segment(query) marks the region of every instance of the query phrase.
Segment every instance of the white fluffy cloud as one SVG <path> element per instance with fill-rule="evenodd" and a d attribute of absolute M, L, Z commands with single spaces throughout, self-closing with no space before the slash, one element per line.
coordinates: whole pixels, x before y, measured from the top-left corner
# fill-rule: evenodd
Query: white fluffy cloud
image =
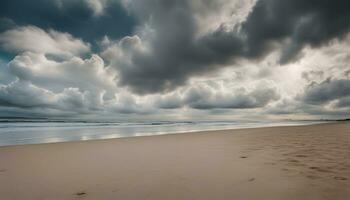
<path fill-rule="evenodd" d="M 27 81 L 18 80 L 13 82 L 8 85 L 4 85 L 0 86 L 0 102 L 1 106 L 16 107 L 29 109 L 34 110 L 34 109 L 42 111 L 49 110 L 54 110 L 59 111 L 60 115 L 63 112 L 79 114 L 90 113 L 100 109 L 103 102 L 102 97 L 103 93 L 95 93 L 93 94 L 89 91 L 82 92 L 77 88 L 66 88 L 61 92 L 55 93 L 51 91 L 37 86 Z"/>
<path fill-rule="evenodd" d="M 27 51 L 38 53 L 52 54 L 59 56 L 68 57 L 76 55 L 79 55 L 90 52 L 90 45 L 86 43 L 79 39 L 74 38 L 73 36 L 68 33 L 63 33 L 52 30 L 45 31 L 37 27 L 33 26 L 25 26 L 23 27 L 18 27 L 4 32 L 0 34 L 0 46 L 4 49 L 11 52 L 20 53 Z"/>
<path fill-rule="evenodd" d="M 16 81 L 4 86 L 5 85 L 0 86 L 0 101 L 2 105 L 14 106 L 23 107 L 38 107 L 42 106 L 46 107 L 48 105 L 52 104 L 55 98 L 53 92 L 38 87 L 26 81 Z"/>
<path fill-rule="evenodd" d="M 39 54 L 30 52 L 26 52 L 15 57 L 8 65 L 10 71 L 21 80 L 27 80 L 39 86 L 47 88 L 55 91 L 59 91 L 69 87 L 79 88 L 83 91 L 89 90 L 96 91 L 102 90 L 111 92 L 115 92 L 116 88 L 116 84 L 115 80 L 117 75 L 116 72 L 104 65 L 104 61 L 97 55 L 93 55 L 88 59 L 82 59 L 78 57 L 73 57 L 63 61 L 56 61 L 48 59 L 44 54 Z"/>

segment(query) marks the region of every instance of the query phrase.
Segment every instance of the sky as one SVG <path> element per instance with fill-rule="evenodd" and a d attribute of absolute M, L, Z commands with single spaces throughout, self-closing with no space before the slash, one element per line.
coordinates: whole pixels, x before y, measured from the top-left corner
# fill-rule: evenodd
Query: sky
<path fill-rule="evenodd" d="M 350 118 L 350 0 L 214 0 L 51 0 L 24 1 L 20 0 L 1 0 L 0 5 L 0 117 L 22 117 L 114 119 L 201 120 L 221 119 L 226 120 L 252 119 L 256 120 L 311 119 L 337 119 Z"/>

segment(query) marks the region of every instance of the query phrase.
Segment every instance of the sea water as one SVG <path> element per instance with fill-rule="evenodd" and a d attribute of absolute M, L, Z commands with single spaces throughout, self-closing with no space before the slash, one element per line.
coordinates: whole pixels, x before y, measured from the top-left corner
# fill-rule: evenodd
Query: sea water
<path fill-rule="evenodd" d="M 117 138 L 143 136 L 180 133 L 213 130 L 235 129 L 244 128 L 280 126 L 303 125 L 321 123 L 320 121 L 290 121 L 276 122 L 246 121 L 242 122 L 234 121 L 160 121 L 134 122 L 83 122 L 75 121 L 71 122 L 63 121 L 45 121 L 41 120 L 37 121 L 0 121 L 0 146 L 28 144 L 54 143 L 59 142 L 76 141 Z"/>

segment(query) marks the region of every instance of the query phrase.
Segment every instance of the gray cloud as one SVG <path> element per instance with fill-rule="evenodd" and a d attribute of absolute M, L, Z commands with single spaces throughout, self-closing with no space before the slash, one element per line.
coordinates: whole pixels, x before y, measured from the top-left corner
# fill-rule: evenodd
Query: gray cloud
<path fill-rule="evenodd" d="M 303 72 L 301 76 L 302 76 L 302 78 L 309 82 L 312 81 L 320 79 L 323 79 L 325 73 L 322 71 L 316 71 L 310 70 L 312 71 L 304 72 Z"/>
<path fill-rule="evenodd" d="M 197 38 L 198 27 L 193 11 L 191 2 L 181 0 L 170 2 L 147 0 L 149 1 L 131 1 L 127 6 L 131 13 L 137 16 L 141 25 L 141 30 L 139 34 L 140 40 L 140 44 L 132 49 L 127 49 L 128 56 L 127 61 L 121 63 L 119 57 L 113 58 L 118 62 L 115 66 L 119 71 L 121 76 L 119 82 L 121 86 L 128 86 L 135 92 L 141 94 L 171 91 L 177 87 L 185 84 L 187 79 L 192 76 L 212 71 L 230 59 L 232 55 L 237 54 L 242 49 L 240 39 L 230 32 L 224 32 L 220 29 L 201 38 Z M 121 46 L 127 41 L 122 41 L 118 44 Z M 125 51 L 123 47 L 119 47 L 121 51 Z M 138 48 L 140 45 L 142 49 Z"/>
<path fill-rule="evenodd" d="M 185 98 L 185 102 L 191 107 L 197 109 L 215 109 L 219 108 L 234 109 L 247 109 L 263 107 L 274 100 L 278 100 L 279 96 L 275 89 L 269 88 L 264 88 L 260 89 L 256 89 L 252 91 L 248 92 L 244 90 L 239 90 L 235 91 L 231 94 L 223 94 L 197 89 L 193 89 L 189 91 Z"/>
<path fill-rule="evenodd" d="M 184 95 L 175 94 L 168 96 L 162 98 L 155 102 L 158 107 L 164 109 L 174 109 L 184 107 L 188 107 L 201 110 L 220 109 L 245 109 L 260 108 L 265 106 L 271 102 L 278 100 L 280 97 L 278 93 L 275 88 L 263 88 L 259 87 L 254 89 L 251 91 L 247 91 L 246 89 L 242 88 L 235 89 L 229 92 L 222 92 L 216 90 L 217 88 L 210 87 L 201 85 L 203 86 L 196 86 L 188 88 L 184 93 Z"/>
<path fill-rule="evenodd" d="M 198 35 L 198 22 L 193 12 L 195 5 L 185 0 L 172 1 L 171 3 L 163 1 L 148 0 L 146 1 L 131 1 L 125 5 L 133 15 L 137 16 L 140 26 L 139 36 L 141 41 L 142 50 L 138 49 L 128 50 L 129 56 L 127 61 L 122 64 L 119 60 L 116 66 L 120 73 L 120 85 L 129 87 L 135 92 L 141 94 L 170 91 L 179 86 L 184 85 L 190 77 L 206 74 L 228 64 L 232 64 L 235 58 L 259 59 L 270 53 L 274 48 L 273 43 L 279 43 L 282 52 L 280 60 L 282 64 L 297 58 L 299 53 L 304 46 L 318 47 L 328 43 L 331 39 L 343 37 L 349 31 L 350 23 L 350 3 L 346 0 L 340 0 L 335 3 L 327 0 L 318 1 L 260 0 L 253 7 L 246 20 L 239 24 L 235 24 L 229 28 L 223 23 L 218 29 L 203 35 Z"/>
<path fill-rule="evenodd" d="M 0 85 L 3 84 L 9 84 L 9 83 L 14 81 L 15 80 L 15 76 L 13 76 L 9 71 L 9 67 L 8 69 L 7 64 L 4 60 L 3 62 L 0 58 Z"/>
<path fill-rule="evenodd" d="M 315 84 L 310 86 L 306 89 L 305 94 L 302 99 L 307 103 L 312 104 L 322 104 L 327 103 L 333 100 L 339 99 L 350 95 L 350 80 L 343 79 L 337 80 L 331 80 L 329 79 L 319 84 Z"/>
<path fill-rule="evenodd" d="M 146 114 L 154 112 L 153 108 L 145 103 L 138 103 L 133 96 L 125 94 L 118 94 L 116 98 L 108 100 L 104 100 L 105 93 L 102 91 L 92 91 L 90 90 L 82 91 L 78 88 L 66 88 L 60 92 L 56 92 L 34 85 L 28 81 L 18 80 L 6 85 L 0 85 L 0 109 L 2 113 L 14 114 L 18 116 L 25 116 L 29 113 L 35 114 L 35 116 L 49 117 L 47 116 L 55 117 L 69 116 L 67 117 L 90 115 L 96 114 L 101 115 L 126 114 Z"/>
<path fill-rule="evenodd" d="M 350 96 L 346 96 L 346 97 L 339 99 L 339 100 L 336 105 L 338 108 L 350 108 Z"/>
<path fill-rule="evenodd" d="M 285 0 L 260 0 L 254 7 L 247 19 L 243 24 L 243 30 L 247 35 L 248 55 L 254 57 L 262 55 L 267 52 L 267 43 L 273 41 L 287 39 L 289 40 L 283 48 L 281 59 L 281 63 L 288 62 L 296 56 L 303 46 L 308 45 L 315 47 L 325 44 L 331 39 L 343 37 L 349 31 L 350 25 L 350 2 L 346 0 L 341 0 L 334 2 L 326 0 L 313 0 L 309 1 L 297 0 L 293 1 Z"/>
<path fill-rule="evenodd" d="M 172 95 L 165 96 L 163 97 L 158 97 L 160 98 L 156 100 L 154 104 L 156 105 L 156 107 L 163 109 L 176 109 L 180 108 L 184 106 L 184 102 L 181 96 L 178 95 L 180 94 L 174 94 Z"/>

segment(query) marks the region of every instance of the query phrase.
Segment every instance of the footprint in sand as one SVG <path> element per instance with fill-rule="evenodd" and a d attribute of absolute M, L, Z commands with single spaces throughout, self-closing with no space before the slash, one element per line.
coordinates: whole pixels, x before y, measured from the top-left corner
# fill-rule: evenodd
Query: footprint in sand
<path fill-rule="evenodd" d="M 309 169 L 319 169 L 319 167 L 309 167 Z"/>
<path fill-rule="evenodd" d="M 284 168 L 280 169 L 283 171 L 290 171 L 290 169 Z"/>
<path fill-rule="evenodd" d="M 347 180 L 347 178 L 343 177 L 342 177 L 337 176 L 333 178 L 336 180 Z"/>
<path fill-rule="evenodd" d="M 314 175 L 307 175 L 306 177 L 313 180 L 321 178 L 321 177 Z"/>
<path fill-rule="evenodd" d="M 309 169 L 311 169 L 315 170 L 319 172 L 330 173 L 334 172 L 333 171 L 326 169 L 318 167 L 312 166 L 314 167 L 309 167 Z"/>
<path fill-rule="evenodd" d="M 82 191 L 80 192 L 75 193 L 76 196 L 81 197 L 85 196 L 86 194 L 86 192 Z"/>

